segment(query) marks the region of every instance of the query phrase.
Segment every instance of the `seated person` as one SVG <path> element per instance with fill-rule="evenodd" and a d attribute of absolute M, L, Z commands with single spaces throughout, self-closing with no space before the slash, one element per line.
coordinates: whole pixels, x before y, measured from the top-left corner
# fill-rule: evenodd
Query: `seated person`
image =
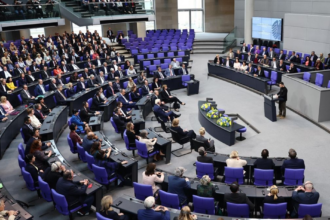
<path fill-rule="evenodd" d="M 169 103 L 174 102 L 173 107 L 176 111 L 179 111 L 180 105 L 177 103 L 180 103 L 182 105 L 186 105 L 186 104 L 182 102 L 176 97 L 171 95 L 171 93 L 168 89 L 167 85 L 165 84 L 162 86 L 163 88 L 162 92 L 161 90 L 161 95 L 163 99 L 163 100 L 165 103 Z"/>
<path fill-rule="evenodd" d="M 125 215 L 122 213 L 118 213 L 114 211 L 112 207 L 113 203 L 113 200 L 111 195 L 107 195 L 103 197 L 101 201 L 101 209 L 99 213 L 104 217 L 109 219 L 116 220 L 127 220 L 129 219 L 127 215 Z"/>
<path fill-rule="evenodd" d="M 155 183 L 162 183 L 164 180 L 164 173 L 162 172 L 155 172 L 156 166 L 156 164 L 154 163 L 149 163 L 148 165 L 147 163 L 146 169 L 142 174 L 142 183 L 147 185 L 151 185 L 153 190 L 153 194 L 155 195 L 155 194 L 159 189 L 160 188 L 156 186 Z"/>
<path fill-rule="evenodd" d="M 297 217 L 298 207 L 299 209 L 299 204 L 317 204 L 320 196 L 318 192 L 314 191 L 313 190 L 313 183 L 309 181 L 306 181 L 303 186 L 299 186 L 293 191 L 292 196 L 292 200 L 294 209 L 291 213 L 291 217 Z"/>
<path fill-rule="evenodd" d="M 290 65 L 289 69 L 286 71 L 289 73 L 297 73 L 297 69 L 294 64 L 294 63 L 291 62 Z"/>
<path fill-rule="evenodd" d="M 128 87 L 131 91 L 134 86 L 136 87 L 136 85 L 132 78 L 130 76 L 128 79 L 127 89 Z"/>
<path fill-rule="evenodd" d="M 127 122 L 132 121 L 132 117 L 131 114 L 132 110 L 127 112 L 128 111 L 125 111 L 122 109 L 123 105 L 119 100 L 117 103 L 117 108 L 119 108 L 119 112 L 120 110 L 122 114 L 121 115 L 125 122 Z"/>
<path fill-rule="evenodd" d="M 130 94 L 131 96 L 131 98 L 133 102 L 136 102 L 141 99 L 141 94 L 139 94 L 139 93 L 136 86 L 132 87 Z"/>
<path fill-rule="evenodd" d="M 241 67 L 241 63 L 240 65 L 239 58 L 237 57 L 235 58 L 234 67 L 233 65 L 234 69 L 239 70 Z"/>
<path fill-rule="evenodd" d="M 208 175 L 204 175 L 200 180 L 200 184 L 197 185 L 197 195 L 203 197 L 214 197 L 215 192 L 215 188 L 211 182 L 211 180 L 209 176 Z"/>
<path fill-rule="evenodd" d="M 219 55 L 218 53 L 214 59 L 214 64 L 218 64 L 216 65 L 222 64 L 222 60 Z"/>
<path fill-rule="evenodd" d="M 168 176 L 168 192 L 171 193 L 176 194 L 179 196 L 179 200 L 181 204 L 188 200 L 185 194 L 184 189 L 190 188 L 190 182 L 188 178 L 184 178 L 182 177 L 185 171 L 186 170 L 182 167 L 178 167 L 175 169 L 174 176 L 172 175 Z"/>
<path fill-rule="evenodd" d="M 23 123 L 21 130 L 22 128 L 22 131 L 24 139 L 24 143 L 25 143 L 32 137 L 34 133 L 34 129 L 32 125 L 31 124 L 31 120 L 28 116 L 24 118 L 24 125 Z M 1 120 L 8 118 L 4 115 L 0 114 L 0 119 L 3 119 Z M 0 108 L 1 110 L 1 106 Z"/>
<path fill-rule="evenodd" d="M 32 138 L 31 136 L 30 138 L 26 143 L 25 151 L 25 155 L 26 155 L 30 153 L 31 146 L 34 140 L 36 140 L 41 139 L 40 135 L 40 131 L 38 129 L 34 129 L 33 134 Z M 51 147 L 51 143 L 49 142 L 43 142 L 41 148 L 42 151 L 48 149 L 46 148 Z"/>
<path fill-rule="evenodd" d="M 52 110 L 53 109 L 48 108 L 45 103 L 44 98 L 40 97 L 39 96 L 38 101 L 41 106 L 42 111 L 44 115 L 48 115 Z"/>
<path fill-rule="evenodd" d="M 161 83 L 160 85 L 159 80 L 156 76 L 155 78 L 154 76 L 152 86 L 152 90 L 156 91 L 154 90 L 160 90 L 161 88 Z"/>
<path fill-rule="evenodd" d="M 63 93 L 63 89 L 62 85 L 58 85 L 57 88 L 57 90 L 55 92 L 55 97 L 58 105 L 66 105 L 66 104 L 65 100 L 67 99 Z"/>
<path fill-rule="evenodd" d="M 40 175 L 42 178 L 44 171 L 39 169 L 35 163 L 36 157 L 32 154 L 27 154 L 25 158 L 26 165 L 25 170 L 30 173 L 33 180 L 35 186 L 38 186 L 38 176 Z"/>
<path fill-rule="evenodd" d="M 130 148 L 131 147 L 136 147 L 136 145 L 135 140 L 139 140 L 139 136 L 135 134 L 134 125 L 132 122 L 128 122 L 126 125 L 126 133 L 128 140 Z"/>
<path fill-rule="evenodd" d="M 167 122 L 168 120 L 173 121 L 175 117 L 176 118 L 177 118 L 181 116 L 181 114 L 176 114 L 172 111 L 166 111 L 160 107 L 161 103 L 160 99 L 156 99 L 155 102 L 155 106 L 154 104 L 153 110 L 157 116 L 161 118 L 164 122 Z"/>
<path fill-rule="evenodd" d="M 1 96 L 0 104 L 4 111 L 8 114 L 14 111 L 14 109 L 10 102 L 7 100 L 6 96 Z"/>
<path fill-rule="evenodd" d="M 156 145 L 157 141 L 157 138 L 155 138 L 149 139 L 147 136 L 148 134 L 146 130 L 144 130 L 140 132 L 140 136 L 138 136 L 139 141 L 146 144 L 147 149 L 149 153 L 156 152 L 154 151 L 159 151 L 159 155 L 163 156 L 166 155 L 162 152 L 165 152 L 165 149 L 160 149 L 162 148 L 158 145 Z M 154 160 L 157 161 L 157 154 L 154 155 Z"/>
<path fill-rule="evenodd" d="M 81 104 L 83 104 L 83 108 L 81 110 L 80 108 L 79 116 L 83 122 L 89 123 L 90 117 L 95 116 L 100 114 L 100 112 L 96 111 L 90 110 L 88 102 L 85 101 Z"/>
<path fill-rule="evenodd" d="M 253 74 L 255 77 L 265 77 L 264 71 L 261 67 L 261 66 L 258 65 L 257 70 L 258 71 Z"/>
<path fill-rule="evenodd" d="M 279 191 L 276 185 L 272 185 L 274 186 L 271 186 L 269 192 L 266 196 L 264 200 L 264 203 L 276 204 L 280 203 L 284 203 L 285 201 L 286 200 L 282 197 L 279 197 L 278 195 Z"/>
<path fill-rule="evenodd" d="M 249 208 L 252 211 L 254 209 L 254 205 L 249 199 L 246 195 L 245 193 L 237 193 L 239 190 L 239 186 L 237 182 L 235 182 L 230 185 L 230 191 L 233 193 L 225 193 L 224 198 L 224 207 L 228 206 L 227 205 L 227 202 L 238 204 L 248 204 Z"/>
<path fill-rule="evenodd" d="M 34 110 L 33 108 L 29 108 L 25 111 L 27 111 L 28 116 L 31 120 L 31 125 L 34 126 L 32 127 L 37 129 L 40 128 L 42 124 L 40 122 L 36 116 L 34 114 Z"/>
<path fill-rule="evenodd" d="M 74 123 L 71 123 L 70 127 L 68 128 L 70 128 L 70 132 L 69 137 L 71 138 L 75 151 L 77 148 L 77 143 L 79 143 L 79 145 L 82 145 L 82 140 L 78 134 L 76 133 L 77 127 L 78 126 Z"/>
<path fill-rule="evenodd" d="M 160 79 L 166 78 L 166 74 L 164 74 L 160 66 L 157 68 L 157 72 L 154 72 L 154 77 L 157 78 L 162 78 Z"/>
<path fill-rule="evenodd" d="M 119 108 L 116 108 L 113 113 L 113 120 L 116 125 L 119 132 L 121 132 L 121 135 L 123 139 L 123 133 L 125 129 L 126 125 L 125 119 L 122 114 L 122 113 Z"/>
<path fill-rule="evenodd" d="M 199 133 L 201 134 L 196 136 L 196 140 L 204 143 L 204 145 L 206 148 L 205 150 L 209 152 L 215 152 L 214 140 L 208 139 L 207 139 L 204 137 L 205 133 L 205 128 L 203 127 L 201 127 L 199 131 Z"/>
<path fill-rule="evenodd" d="M 6 83 L 7 87 L 11 90 L 15 90 L 17 87 L 17 85 L 16 87 L 13 81 L 12 77 L 8 77 L 6 81 Z"/>
<path fill-rule="evenodd" d="M 107 100 L 105 100 L 101 99 L 101 92 L 99 91 L 97 91 L 94 96 L 92 100 L 91 110 L 95 111 L 98 110 L 102 110 L 102 107 L 105 103 L 106 105 Z"/>
<path fill-rule="evenodd" d="M 58 181 L 56 185 L 56 192 L 64 196 L 65 196 L 66 199 L 69 207 L 74 204 L 86 204 L 86 206 L 79 210 L 77 213 L 82 216 L 87 215 L 89 215 L 90 208 L 94 201 L 94 196 L 92 195 L 86 197 L 86 193 L 87 187 L 89 183 L 88 179 L 86 179 L 79 181 L 73 182 L 74 174 L 72 170 L 66 170 L 63 175 Z"/>
<path fill-rule="evenodd" d="M 152 96 L 151 97 L 151 103 L 152 107 L 156 104 L 156 100 L 159 99 L 161 104 L 160 103 L 160 107 L 165 111 L 168 111 L 169 107 L 166 105 L 165 104 L 164 100 L 163 102 L 162 100 L 158 90 L 155 90 Z"/>
<path fill-rule="evenodd" d="M 241 168 L 247 164 L 247 161 L 245 160 L 240 159 L 238 153 L 238 151 L 232 151 L 230 154 L 230 159 L 229 157 L 226 161 L 227 167 L 237 168 Z M 245 173 L 244 169 L 243 172 Z"/>
<path fill-rule="evenodd" d="M 157 206 L 155 209 L 155 198 L 152 196 L 148 196 L 144 201 L 144 205 L 146 209 L 142 209 L 138 210 L 137 217 L 138 215 L 138 220 L 170 220 L 170 213 L 166 207 L 162 206 Z"/>
<path fill-rule="evenodd" d="M 297 157 L 297 153 L 294 149 L 290 149 L 288 154 L 289 154 L 290 159 L 284 161 L 281 168 L 282 170 L 283 175 L 286 168 L 291 169 L 305 169 L 304 159 L 298 159 Z"/>
<path fill-rule="evenodd" d="M 83 91 L 88 90 L 90 89 L 86 88 L 85 84 L 84 79 L 83 77 L 80 77 L 80 80 L 77 84 L 76 92 L 78 92 L 76 93 Z"/>
<path fill-rule="evenodd" d="M 48 183 L 49 187 L 52 189 L 56 189 L 56 185 L 59 178 L 63 177 L 63 174 L 66 170 L 65 166 L 59 161 L 55 161 L 57 162 L 52 163 L 50 169 L 47 169 L 43 177 L 44 181 Z"/>
<path fill-rule="evenodd" d="M 123 103 L 125 111 L 128 108 L 133 108 L 138 109 L 138 105 L 137 107 L 136 104 L 137 103 L 130 101 L 129 102 L 125 96 L 126 92 L 125 89 L 122 89 L 120 95 L 118 97 L 118 101 L 121 101 Z"/>
<path fill-rule="evenodd" d="M 168 69 L 165 70 L 165 74 L 167 77 L 171 77 L 176 76 L 176 75 L 173 68 L 172 69 L 172 65 L 170 64 Z"/>
<path fill-rule="evenodd" d="M 39 121 L 43 123 L 45 118 L 48 116 L 46 115 L 44 115 L 42 111 L 42 107 L 39 103 L 34 105 L 35 110 L 34 114 L 38 119 Z"/>
<path fill-rule="evenodd" d="M 193 130 L 189 130 L 189 131 L 185 129 L 184 131 L 179 125 L 179 120 L 180 119 L 176 118 L 172 121 L 172 124 L 171 129 L 175 131 L 182 137 L 188 136 L 191 139 L 195 139 L 196 137 L 196 135 L 194 131 Z"/>
<path fill-rule="evenodd" d="M 242 66 L 241 64 L 240 71 L 241 69 L 244 73 L 248 68 L 248 65 L 246 65 L 246 61 L 243 61 Z"/>
<path fill-rule="evenodd" d="M 274 169 L 275 167 L 275 165 L 272 159 L 268 159 L 269 153 L 270 152 L 266 149 L 263 149 L 261 153 L 262 158 L 258 158 L 254 163 L 254 168 L 261 169 Z"/>
<path fill-rule="evenodd" d="M 204 148 L 205 147 L 199 147 L 198 150 L 198 152 L 200 156 L 197 157 L 197 161 L 203 163 L 212 163 L 213 165 L 213 158 L 205 155 L 207 155 L 207 153 Z"/>
<path fill-rule="evenodd" d="M 12 210 L 5 210 L 5 201 L 1 199 L 0 202 L 0 219 L 2 220 L 6 219 L 2 216 L 8 215 L 8 220 L 14 220 L 16 219 L 16 215 L 18 215 L 18 211 Z"/>
<path fill-rule="evenodd" d="M 141 95 L 144 96 L 148 95 L 149 94 L 154 92 L 151 90 L 150 90 L 148 82 L 148 80 L 146 80 L 145 79 L 144 84 L 145 85 L 141 86 Z"/>
<path fill-rule="evenodd" d="M 98 141 L 102 142 L 102 140 L 99 140 L 97 136 L 98 135 L 96 135 L 91 131 L 87 133 L 84 137 L 82 142 L 82 146 L 87 153 L 90 153 L 90 151 L 94 142 L 98 140 Z"/>
<path fill-rule="evenodd" d="M 79 116 L 79 111 L 76 109 L 74 109 L 73 112 L 73 114 L 71 118 L 71 123 L 74 123 L 77 127 L 77 132 L 81 132 L 86 129 L 87 126 L 88 128 L 88 125 L 85 121 L 84 123 Z"/>
<path fill-rule="evenodd" d="M 188 75 L 189 74 L 188 69 L 187 69 L 185 64 L 183 62 L 181 67 L 183 67 L 179 69 L 179 75 Z"/>
<path fill-rule="evenodd" d="M 35 159 L 34 163 L 36 167 L 38 167 L 39 170 L 45 170 L 49 167 L 48 160 L 51 156 L 52 155 L 52 151 L 50 150 L 46 155 L 42 150 L 42 143 L 40 139 L 37 139 L 32 142 L 29 153 L 33 155 L 35 158 Z"/>
<path fill-rule="evenodd" d="M 173 220 L 195 220 L 197 219 L 197 215 L 191 213 L 191 211 L 189 207 L 190 206 L 183 206 L 181 210 L 179 216 L 174 217 Z M 218 219 L 219 220 L 223 220 L 220 216 Z"/>

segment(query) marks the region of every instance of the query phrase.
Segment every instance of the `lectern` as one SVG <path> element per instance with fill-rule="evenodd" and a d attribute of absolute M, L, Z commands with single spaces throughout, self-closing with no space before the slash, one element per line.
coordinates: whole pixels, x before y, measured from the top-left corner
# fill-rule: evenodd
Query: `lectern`
<path fill-rule="evenodd" d="M 276 115 L 276 111 L 275 102 L 277 99 L 275 99 L 274 100 L 273 95 L 269 95 L 269 96 L 264 94 L 264 113 L 265 117 L 274 122 L 277 121 Z"/>

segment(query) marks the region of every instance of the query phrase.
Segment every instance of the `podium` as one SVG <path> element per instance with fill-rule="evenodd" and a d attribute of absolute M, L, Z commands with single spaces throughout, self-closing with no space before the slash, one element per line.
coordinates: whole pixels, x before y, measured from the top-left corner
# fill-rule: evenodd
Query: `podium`
<path fill-rule="evenodd" d="M 271 95 L 269 96 L 264 94 L 264 113 L 265 117 L 272 121 L 273 122 L 277 121 L 276 114 L 276 110 L 275 101 L 278 99 L 273 99 L 273 95 Z"/>
<path fill-rule="evenodd" d="M 191 80 L 187 82 L 187 95 L 189 96 L 194 94 L 198 94 L 199 92 L 199 81 L 197 80 Z"/>

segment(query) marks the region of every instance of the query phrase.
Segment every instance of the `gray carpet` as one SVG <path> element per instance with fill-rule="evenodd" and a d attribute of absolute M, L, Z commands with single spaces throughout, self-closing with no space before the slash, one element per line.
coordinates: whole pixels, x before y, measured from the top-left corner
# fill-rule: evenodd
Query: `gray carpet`
<path fill-rule="evenodd" d="M 287 118 L 273 123 L 264 117 L 263 108 L 263 97 L 245 89 L 230 83 L 217 79 L 207 77 L 207 60 L 215 58 L 213 56 L 203 55 L 192 55 L 193 62 L 191 71 L 201 83 L 200 86 L 200 94 L 187 97 L 185 88 L 174 92 L 181 100 L 188 104 L 181 109 L 180 125 L 186 129 L 192 129 L 197 133 L 200 127 L 197 115 L 197 104 L 198 100 L 205 100 L 206 97 L 213 97 L 217 103 L 219 108 L 225 109 L 227 113 L 238 113 L 246 120 L 261 132 L 258 134 L 248 127 L 247 131 L 244 135 L 247 139 L 242 142 L 237 142 L 230 147 L 215 140 L 216 152 L 229 154 L 233 150 L 238 150 L 240 155 L 249 156 L 260 156 L 261 149 L 268 148 L 271 157 L 286 157 L 289 148 L 294 148 L 297 152 L 299 158 L 305 159 L 306 169 L 305 174 L 306 180 L 312 181 L 317 191 L 319 191 L 321 196 L 319 202 L 323 204 L 323 216 L 330 216 L 330 210 L 327 209 L 330 202 L 325 199 L 330 195 L 330 190 L 327 186 L 327 182 L 330 182 L 330 178 L 326 173 L 328 172 L 327 163 L 327 156 L 330 137 L 328 133 L 301 117 L 288 110 L 287 113 Z M 3 158 L 0 162 L 0 175 L 5 185 L 16 199 L 27 202 L 37 198 L 36 192 L 31 192 L 26 189 L 22 189 L 25 185 L 23 178 L 20 175 L 19 167 L 17 161 L 17 144 L 22 141 L 20 134 L 13 142 Z M 164 162 L 158 162 L 157 166 L 163 170 L 173 171 L 176 166 L 182 166 L 187 169 L 186 176 L 195 177 L 195 168 L 193 165 L 198 154 L 194 152 L 190 154 L 179 158 L 172 155 L 172 159 L 171 163 L 166 165 Z M 66 129 L 59 139 L 57 145 L 63 155 L 73 167 L 83 171 L 89 178 L 93 178 L 93 174 L 87 169 L 87 165 L 80 162 L 72 162 L 77 159 L 77 155 L 72 155 L 67 144 L 66 136 L 70 130 Z M 41 199 L 30 203 L 36 205 L 28 210 L 39 220 L 39 215 L 51 210 L 52 204 L 44 201 Z M 114 132 L 110 123 L 106 123 L 104 127 L 104 131 L 108 138 L 112 142 L 119 148 L 126 151 L 124 144 L 119 135 Z M 113 188 L 108 191 L 112 196 L 117 197 L 124 194 L 133 195 L 133 189 L 129 187 L 122 188 Z M 41 219 L 62 219 L 64 218 L 55 211 L 53 211 Z M 147 119 L 146 127 L 153 127 L 158 126 L 157 122 L 150 121 L 151 114 Z M 145 164 L 146 161 L 138 158 L 140 167 Z M 95 215 L 94 214 L 81 219 L 95 219 Z M 172 150 L 181 147 L 177 144 L 172 144 Z M 139 181 L 141 181 L 141 174 L 143 170 L 139 170 Z M 132 155 L 130 151 L 126 154 Z M 207 133 L 205 137 L 210 137 Z"/>

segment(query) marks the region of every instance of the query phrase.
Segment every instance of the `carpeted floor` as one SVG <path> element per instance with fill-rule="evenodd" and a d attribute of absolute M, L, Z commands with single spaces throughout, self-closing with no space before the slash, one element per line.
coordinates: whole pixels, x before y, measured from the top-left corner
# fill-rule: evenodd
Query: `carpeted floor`
<path fill-rule="evenodd" d="M 191 58 L 193 60 L 191 72 L 201 81 L 199 95 L 187 96 L 184 88 L 174 92 L 182 101 L 188 104 L 182 107 L 180 111 L 181 115 L 180 120 L 181 127 L 187 129 L 192 129 L 197 133 L 200 127 L 197 115 L 197 104 L 198 100 L 205 100 L 206 97 L 212 97 L 217 103 L 219 108 L 225 109 L 227 113 L 238 113 L 246 120 L 260 131 L 259 135 L 247 126 L 247 131 L 244 135 L 247 139 L 230 147 L 215 140 L 216 152 L 229 154 L 233 150 L 238 150 L 240 155 L 249 156 L 260 156 L 261 149 L 268 148 L 271 157 L 283 157 L 287 156 L 288 150 L 293 147 L 298 153 L 298 157 L 304 159 L 306 164 L 305 179 L 313 182 L 314 186 L 321 196 L 319 202 L 323 203 L 322 216 L 330 216 L 330 212 L 328 209 L 330 202 L 324 198 L 330 197 L 330 190 L 326 183 L 330 181 L 328 174 L 327 159 L 328 148 L 330 141 L 330 135 L 305 119 L 287 110 L 287 118 L 276 122 L 271 122 L 264 117 L 262 96 L 230 83 L 214 78 L 208 78 L 206 61 L 215 57 L 206 55 L 192 55 Z M 17 144 L 23 140 L 19 134 L 9 147 L 0 163 L 0 176 L 4 184 L 16 199 L 28 202 L 37 198 L 36 192 L 31 192 L 26 189 L 22 189 L 25 185 L 23 178 L 20 175 L 19 167 L 17 161 Z M 157 166 L 162 169 L 169 171 L 173 171 L 176 166 L 182 166 L 187 169 L 186 176 L 195 177 L 195 168 L 193 165 L 198 154 L 194 152 L 190 154 L 179 158 L 172 155 L 171 163 L 166 165 L 164 162 L 158 162 Z M 72 155 L 67 144 L 66 137 L 69 131 L 68 127 L 61 136 L 57 145 L 63 155 L 69 162 L 71 166 L 83 171 L 89 178 L 93 178 L 93 174 L 87 169 L 87 165 L 80 162 L 72 162 L 77 159 L 77 155 Z M 30 203 L 36 205 L 28 209 L 39 220 L 39 215 L 52 210 L 52 204 L 40 199 Z M 104 131 L 108 138 L 113 143 L 119 148 L 126 151 L 124 144 L 119 135 L 114 132 L 110 123 L 106 123 L 104 127 Z M 112 188 L 108 193 L 115 197 L 125 194 L 133 195 L 133 188 L 129 187 L 122 188 Z M 41 219 L 64 219 L 56 211 L 52 211 Z M 157 122 L 150 121 L 151 114 L 146 121 L 146 127 L 153 127 L 158 126 Z M 81 219 L 95 219 L 95 215 L 94 214 Z M 143 166 L 146 160 L 139 159 L 139 166 Z M 177 144 L 172 144 L 172 150 L 181 147 Z M 141 180 L 143 169 L 139 170 L 139 182 Z M 130 151 L 126 154 L 132 155 Z M 206 137 L 210 137 L 207 133 Z"/>

